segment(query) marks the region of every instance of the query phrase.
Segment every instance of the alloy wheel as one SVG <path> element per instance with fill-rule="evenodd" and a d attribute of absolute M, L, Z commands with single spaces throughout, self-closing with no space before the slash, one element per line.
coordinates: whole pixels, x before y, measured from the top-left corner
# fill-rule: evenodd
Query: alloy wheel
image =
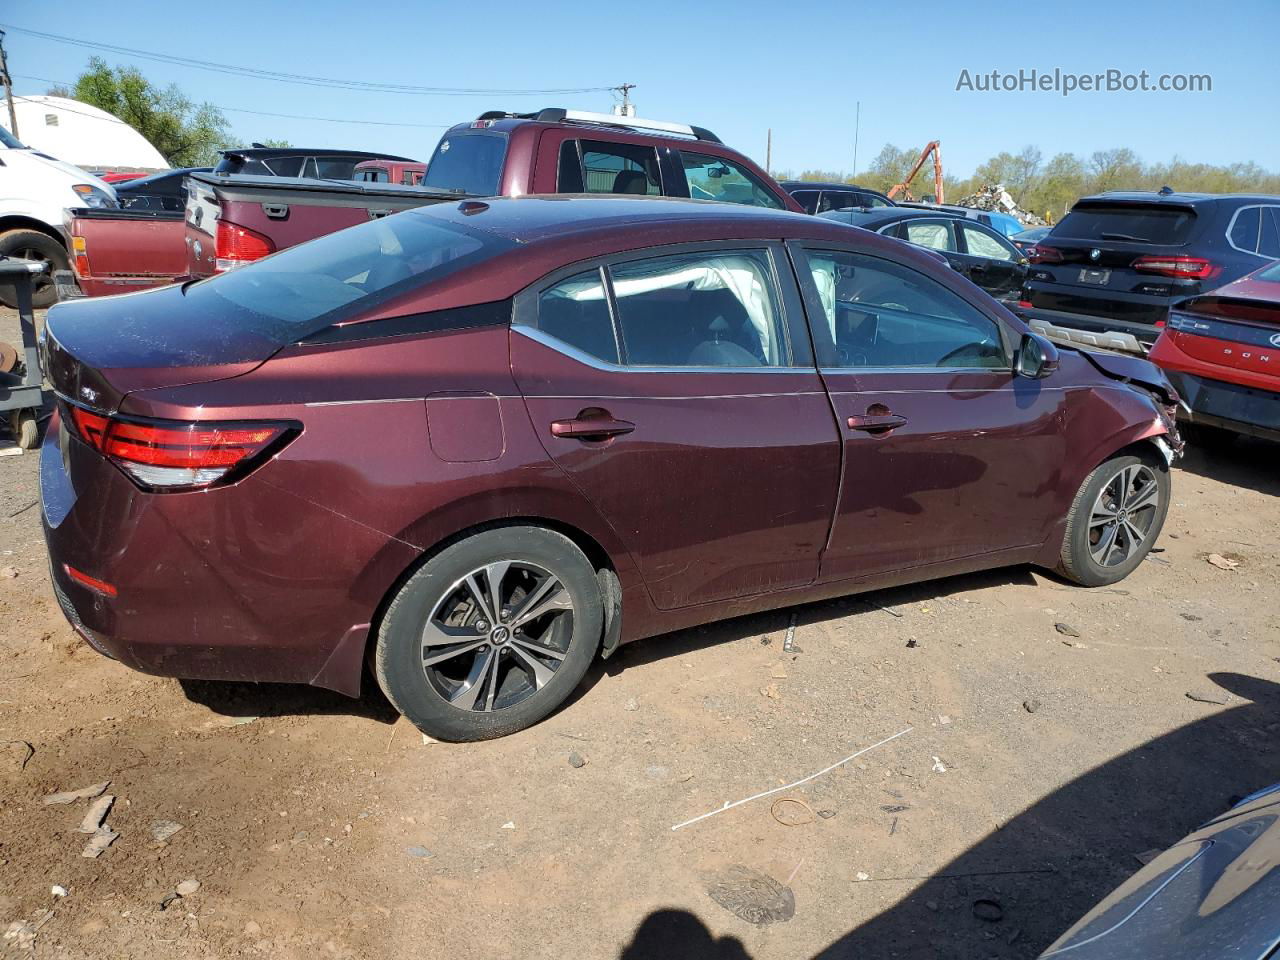
<path fill-rule="evenodd" d="M 1151 467 L 1140 464 L 1131 464 L 1123 467 L 1102 487 L 1090 513 L 1089 528 L 1089 550 L 1094 561 L 1105 568 L 1125 564 L 1145 545 L 1159 514 L 1160 496 L 1157 478 Z"/>
<path fill-rule="evenodd" d="M 422 666 L 428 682 L 450 705 L 465 711 L 492 712 L 519 704 L 549 683 L 567 655 L 573 634 L 574 601 L 559 577 L 540 565 L 520 560 L 500 560 L 481 566 L 454 582 L 436 603 L 421 633 Z"/>

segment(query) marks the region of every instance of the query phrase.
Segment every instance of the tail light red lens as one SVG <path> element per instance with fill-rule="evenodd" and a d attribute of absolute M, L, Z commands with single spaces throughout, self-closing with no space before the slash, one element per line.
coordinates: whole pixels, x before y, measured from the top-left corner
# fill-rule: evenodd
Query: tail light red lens
<path fill-rule="evenodd" d="M 103 416 L 72 406 L 72 420 L 76 431 L 82 440 L 121 468 L 144 489 L 167 491 L 201 489 L 238 478 L 263 460 L 268 451 L 279 449 L 297 430 L 293 424 L 273 422 L 232 423 L 212 422 L 144 421 L 125 420 Z"/>
<path fill-rule="evenodd" d="M 1141 256 L 1133 262 L 1132 266 L 1135 271 L 1177 278 L 1196 279 L 1210 279 L 1218 273 L 1218 268 L 1208 259 L 1185 256 Z"/>
<path fill-rule="evenodd" d="M 276 251 L 274 243 L 267 237 L 250 229 L 220 220 L 216 230 L 216 259 L 215 268 L 219 271 L 226 271 L 264 257 Z"/>
<path fill-rule="evenodd" d="M 1028 250 L 1026 255 L 1030 263 L 1036 264 L 1041 263 L 1058 263 L 1063 262 L 1063 256 L 1060 250 L 1056 248 L 1039 245 L 1035 245 Z"/>
<path fill-rule="evenodd" d="M 108 597 L 114 597 L 118 595 L 117 587 L 103 580 L 91 576 L 64 562 L 63 570 L 70 578 L 96 592 Z"/>

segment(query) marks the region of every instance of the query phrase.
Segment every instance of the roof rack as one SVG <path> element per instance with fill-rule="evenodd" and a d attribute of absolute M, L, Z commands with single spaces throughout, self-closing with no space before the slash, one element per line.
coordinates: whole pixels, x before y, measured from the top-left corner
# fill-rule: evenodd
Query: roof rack
<path fill-rule="evenodd" d="M 624 116 L 558 108 L 545 108 L 533 113 L 517 113 L 502 111 L 488 111 L 477 117 L 478 121 L 489 121 L 501 119 L 525 119 L 546 122 L 575 122 L 618 127 L 639 130 L 652 130 L 682 135 L 701 140 L 722 143 L 719 137 L 704 127 L 643 119 L 632 116 Z"/>

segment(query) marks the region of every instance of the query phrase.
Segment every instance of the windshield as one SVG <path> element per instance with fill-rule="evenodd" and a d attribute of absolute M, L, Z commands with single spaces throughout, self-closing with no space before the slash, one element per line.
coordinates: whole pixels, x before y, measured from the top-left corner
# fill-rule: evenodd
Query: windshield
<path fill-rule="evenodd" d="M 324 328 L 356 309 L 366 307 L 411 287 L 422 286 L 515 247 L 514 241 L 427 216 L 415 210 L 330 234 L 188 287 L 186 295 L 193 304 L 227 316 L 227 321 L 240 330 L 255 333 L 282 346 Z M 227 304 L 239 309 L 226 311 Z"/>
<path fill-rule="evenodd" d="M 507 135 L 490 131 L 446 135 L 439 144 L 429 163 L 423 185 L 430 188 L 474 196 L 493 196 L 499 194 L 501 173 L 507 145 Z"/>
<path fill-rule="evenodd" d="M 1053 237 L 1078 239 L 1092 241 L 1113 241 L 1147 243 L 1163 245 L 1179 245 L 1187 242 L 1196 219 L 1194 211 L 1188 208 L 1165 207 L 1137 204 L 1119 204 L 1108 206 L 1076 206 L 1052 231 Z"/>
<path fill-rule="evenodd" d="M 0 125 L 0 144 L 9 149 L 28 149 L 25 145 L 15 137 L 6 129 Z"/>

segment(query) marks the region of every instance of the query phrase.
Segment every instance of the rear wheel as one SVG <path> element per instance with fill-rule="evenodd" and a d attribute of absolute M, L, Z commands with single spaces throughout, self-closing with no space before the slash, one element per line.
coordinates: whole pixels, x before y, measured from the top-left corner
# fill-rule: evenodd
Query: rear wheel
<path fill-rule="evenodd" d="M 0 233 L 0 256 L 47 263 L 45 272 L 33 278 L 32 302 L 34 309 L 45 309 L 57 302 L 57 293 L 53 278 L 54 270 L 67 270 L 70 266 L 65 250 L 59 242 L 39 231 L 27 229 L 17 229 Z M 17 302 L 12 286 L 0 284 L 0 302 L 11 308 L 16 308 Z"/>
<path fill-rule="evenodd" d="M 1102 586 L 1114 583 L 1129 575 L 1144 559 L 1161 531 L 1169 503 L 1170 483 L 1167 465 L 1160 458 L 1124 455 L 1111 458 L 1094 470 L 1084 481 L 1070 510 L 1061 555 L 1061 569 L 1071 579 L 1085 586 Z"/>
<path fill-rule="evenodd" d="M 387 698 L 422 731 L 440 740 L 469 741 L 498 737 L 530 726 L 550 714 L 576 688 L 597 652 L 602 632 L 603 608 L 595 571 L 579 547 L 562 535 L 538 527 L 507 527 L 484 531 L 452 545 L 428 561 L 398 592 L 382 620 L 375 653 L 375 674 Z"/>

